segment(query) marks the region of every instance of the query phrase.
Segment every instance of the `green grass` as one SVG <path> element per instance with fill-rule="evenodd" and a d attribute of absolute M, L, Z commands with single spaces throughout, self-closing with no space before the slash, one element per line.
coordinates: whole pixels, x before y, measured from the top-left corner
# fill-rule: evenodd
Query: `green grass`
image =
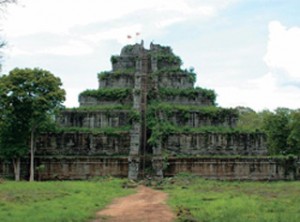
<path fill-rule="evenodd" d="M 298 222 L 300 218 L 300 182 L 230 182 L 207 180 L 187 174 L 183 175 L 168 180 L 164 186 L 165 191 L 169 193 L 169 198 L 168 202 L 179 215 L 178 221 L 228 222 L 255 222 L 259 221 L 278 222 Z"/>
<path fill-rule="evenodd" d="M 95 212 L 102 208 L 103 208 L 115 198 L 133 193 L 133 190 L 124 189 L 120 186 L 124 180 L 107 178 L 105 179 L 100 179 L 97 181 L 88 181 L 50 182 L 36 182 L 32 183 L 26 182 L 5 182 L 0 185 L 0 222 L 33 222 L 38 221 L 47 222 L 88 221 L 95 217 Z"/>
<path fill-rule="evenodd" d="M 162 183 L 165 192 L 169 194 L 168 203 L 179 216 L 177 221 L 226 222 L 259 222 L 263 221 L 270 222 L 298 222 L 300 217 L 300 181 L 288 182 L 239 182 L 241 181 L 228 182 L 212 180 L 207 180 L 188 174 L 182 174 L 172 178 L 165 178 Z M 6 181 L 0 185 L 0 221 L 26 222 L 45 221 L 43 222 L 88 221 L 93 219 L 97 211 L 103 208 L 115 198 L 133 193 L 133 190 L 120 188 L 125 181 L 120 179 L 114 179 L 107 177 L 92 181 L 68 181 L 36 182 L 32 183 L 26 182 L 16 182 Z"/>

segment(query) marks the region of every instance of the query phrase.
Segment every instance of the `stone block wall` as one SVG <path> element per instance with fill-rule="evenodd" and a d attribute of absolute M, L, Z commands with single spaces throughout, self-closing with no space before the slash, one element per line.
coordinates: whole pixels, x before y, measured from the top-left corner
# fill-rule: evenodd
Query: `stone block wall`
<path fill-rule="evenodd" d="M 115 56 L 116 61 L 112 63 L 112 70 L 115 71 L 120 70 L 129 69 L 133 67 L 135 67 L 135 57 L 129 55 L 129 56 L 124 55 L 122 56 Z"/>
<path fill-rule="evenodd" d="M 174 96 L 168 95 L 169 96 L 163 95 L 159 95 L 160 101 L 164 103 L 176 104 L 177 105 L 185 105 L 202 106 L 211 106 L 213 105 L 211 100 L 210 100 L 205 97 L 200 96 L 193 98 L 189 98 L 185 96 L 182 96 L 178 95 Z"/>
<path fill-rule="evenodd" d="M 127 158 L 93 157 L 65 157 L 61 158 L 51 157 L 37 157 L 36 161 L 36 165 L 45 165 L 45 170 L 41 172 L 37 172 L 36 177 L 42 180 L 58 180 L 56 179 L 64 180 L 89 179 L 94 177 L 105 176 L 110 175 L 108 176 L 126 177 L 128 170 L 128 162 Z"/>
<path fill-rule="evenodd" d="M 292 158 L 290 159 L 259 157 L 249 157 L 245 158 L 229 157 L 219 157 L 177 158 L 179 157 L 171 158 L 169 157 L 166 161 L 167 168 L 163 172 L 164 176 L 173 176 L 179 173 L 188 172 L 206 178 L 228 180 L 300 180 L 300 160 Z M 44 165 L 44 170 L 40 172 L 36 171 L 35 178 L 39 180 L 60 180 L 89 179 L 94 177 L 111 175 L 109 176 L 127 177 L 128 173 L 128 157 L 124 157 L 70 156 L 46 156 L 36 156 L 35 162 L 35 166 L 39 166 Z M 4 161 L 0 159 L 0 177 L 13 178 L 13 168 L 11 163 Z M 29 159 L 23 159 L 21 166 L 21 179 L 28 179 L 29 165 Z"/>
<path fill-rule="evenodd" d="M 300 179 L 300 160 L 298 159 L 286 160 L 278 158 L 271 158 L 263 157 L 257 158 L 253 157 L 245 158 L 232 158 L 228 157 L 218 158 L 211 157 L 203 158 L 168 158 L 168 166 L 164 174 L 166 176 L 173 176 L 178 173 L 187 172 L 206 178 L 214 179 L 233 180 L 295 180 Z"/>
<path fill-rule="evenodd" d="M 46 156 L 35 156 L 35 167 L 43 165 L 43 170 L 39 171 L 35 170 L 35 180 L 75 180 L 90 179 L 96 177 L 103 176 L 107 176 L 126 177 L 128 170 L 128 161 L 127 157 L 118 157 L 76 156 Z M 12 163 L 4 161 L 0 159 L 0 178 L 14 178 Z M 29 158 L 24 158 L 26 159 L 22 159 L 21 166 L 21 179 L 29 180 Z"/>
<path fill-rule="evenodd" d="M 104 133 L 99 133 L 95 134 L 91 133 L 75 132 L 67 132 L 63 133 L 45 133 L 40 135 L 37 140 L 36 149 L 36 154 L 39 155 L 66 155 L 64 156 L 73 155 L 128 155 L 130 146 L 130 136 L 129 132 L 120 132 L 116 134 L 108 135 Z"/>
<path fill-rule="evenodd" d="M 167 137 L 163 143 L 163 149 L 167 150 L 175 155 L 241 155 L 267 155 L 265 135 L 260 133 L 209 133 L 204 132 L 202 133 L 175 133 L 171 134 Z"/>
<path fill-rule="evenodd" d="M 167 67 L 170 68 L 180 68 L 180 64 L 172 62 L 164 61 L 157 61 L 157 64 L 156 65 L 158 69 L 162 69 Z"/>
<path fill-rule="evenodd" d="M 97 106 L 101 105 L 105 106 L 106 105 L 119 105 L 132 104 L 132 96 L 129 96 L 128 98 L 121 100 L 108 100 L 103 98 L 103 99 L 90 96 L 79 95 L 79 102 L 80 106 Z"/>
<path fill-rule="evenodd" d="M 196 128 L 210 126 L 235 127 L 236 125 L 237 117 L 233 115 L 222 116 L 212 116 L 203 114 L 201 111 L 190 111 L 186 113 L 184 113 L 184 117 L 182 112 L 174 110 L 175 111 L 171 114 L 167 114 L 163 112 L 160 112 L 159 116 L 164 120 L 166 120 L 171 123 L 177 126 L 187 126 Z"/>
<path fill-rule="evenodd" d="M 119 75 L 112 74 L 110 74 L 112 75 L 107 75 L 106 77 L 99 80 L 99 88 L 133 88 L 134 86 L 134 77 L 133 73 L 132 75 L 118 74 Z"/>
<path fill-rule="evenodd" d="M 117 127 L 127 126 L 130 125 L 130 111 L 128 110 L 122 110 L 92 111 L 70 110 L 65 110 L 67 111 L 62 111 L 60 116 L 58 117 L 57 121 L 61 127 L 73 127 L 94 128 Z"/>
<path fill-rule="evenodd" d="M 158 88 L 181 88 L 179 89 L 193 88 L 194 86 L 194 84 L 192 80 L 190 75 L 182 73 L 183 74 L 177 73 L 179 74 L 173 74 L 163 73 L 165 74 L 160 74 L 158 77 Z"/>

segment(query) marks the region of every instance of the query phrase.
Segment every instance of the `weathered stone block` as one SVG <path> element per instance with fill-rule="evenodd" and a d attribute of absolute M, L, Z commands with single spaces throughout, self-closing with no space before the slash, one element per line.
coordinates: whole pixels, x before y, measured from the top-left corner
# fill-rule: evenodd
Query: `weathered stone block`
<path fill-rule="evenodd" d="M 217 157 L 219 158 L 213 157 L 177 158 L 169 158 L 167 168 L 164 173 L 165 176 L 172 176 L 178 173 L 187 172 L 206 178 L 216 179 L 233 180 L 282 180 L 299 179 L 300 172 L 299 171 L 300 169 L 298 164 L 297 167 L 293 167 L 299 159 L 295 159 L 290 163 L 286 165 L 286 160 L 278 158 L 256 157 L 241 158 L 233 157 Z"/>
<path fill-rule="evenodd" d="M 250 134 L 246 133 L 174 133 L 169 135 L 163 145 L 163 149 L 170 151 L 174 155 L 178 154 L 191 155 L 267 155 L 266 138 L 264 134 L 260 133 L 254 133 Z"/>
<path fill-rule="evenodd" d="M 99 88 L 133 88 L 134 86 L 134 78 L 133 74 L 131 75 L 123 74 L 125 75 L 120 74 L 116 75 L 112 74 L 111 75 L 107 75 L 106 78 L 100 79 L 99 82 Z"/>
<path fill-rule="evenodd" d="M 125 155 L 125 156 L 129 154 L 130 144 L 130 134 L 125 132 L 114 135 L 107 135 L 104 133 L 93 134 L 91 133 L 66 132 L 64 133 L 46 133 L 42 134 L 37 138 L 36 151 L 36 155 Z"/>
<path fill-rule="evenodd" d="M 127 98 L 120 100 L 108 100 L 104 98 L 99 98 L 90 96 L 86 96 L 82 95 L 80 96 L 79 97 L 79 102 L 80 106 L 95 106 L 104 105 L 102 106 L 109 105 L 119 105 L 132 104 L 132 97 L 131 95 Z"/>
<path fill-rule="evenodd" d="M 191 80 L 191 76 L 183 73 L 171 74 L 166 73 L 164 74 L 160 74 L 158 77 L 158 88 L 181 88 L 179 89 L 193 88 L 194 83 L 192 79 Z"/>
<path fill-rule="evenodd" d="M 71 127 L 94 128 L 117 127 L 127 126 L 131 124 L 130 119 L 130 115 L 131 111 L 127 110 L 103 110 L 98 111 L 90 110 L 92 111 L 80 110 L 66 110 L 61 112 L 57 119 L 57 121 L 61 127 Z"/>

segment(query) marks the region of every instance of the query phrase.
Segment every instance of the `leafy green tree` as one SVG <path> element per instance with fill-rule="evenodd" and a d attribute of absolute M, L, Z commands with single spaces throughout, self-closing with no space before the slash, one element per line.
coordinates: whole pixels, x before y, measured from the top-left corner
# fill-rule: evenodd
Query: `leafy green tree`
<path fill-rule="evenodd" d="M 257 130 L 265 132 L 267 136 L 267 140 L 268 148 L 270 154 L 295 154 L 300 155 L 300 110 L 292 110 L 285 108 L 278 108 L 273 112 L 266 110 L 257 113 L 250 108 L 246 107 L 236 107 L 239 112 L 239 119 L 237 123 L 238 128 L 243 130 L 252 131 L 257 131 Z"/>
<path fill-rule="evenodd" d="M 289 153 L 299 155 L 300 153 L 300 110 L 297 110 L 291 113 L 290 123 L 289 128 L 290 126 L 290 134 L 289 134 L 287 142 L 290 147 Z"/>
<path fill-rule="evenodd" d="M 277 108 L 274 113 L 270 113 L 264 117 L 263 128 L 265 132 L 267 135 L 267 141 L 270 154 L 288 154 L 289 146 L 288 141 L 287 143 L 290 132 L 289 123 L 290 120 L 291 110 L 286 108 Z"/>
<path fill-rule="evenodd" d="M 271 113 L 269 110 L 264 110 L 261 112 L 256 112 L 250 108 L 248 107 L 236 107 L 239 113 L 239 117 L 237 123 L 237 127 L 242 130 L 251 131 L 261 131 L 263 130 L 263 126 L 264 118 Z"/>
<path fill-rule="evenodd" d="M 28 144 L 26 143 L 28 134 L 25 133 L 28 128 L 26 124 L 21 124 L 13 114 L 10 115 L 6 115 L 4 119 L 0 122 L 0 155 L 4 157 L 8 160 L 12 161 L 14 169 L 15 180 L 18 181 L 20 180 L 20 161 L 21 157 L 22 157 L 28 153 Z"/>
<path fill-rule="evenodd" d="M 62 106 L 62 103 L 65 99 L 65 91 L 61 88 L 62 84 L 60 79 L 48 71 L 36 68 L 34 69 L 20 69 L 16 68 L 7 75 L 0 77 L 0 107 L 2 111 L 2 115 L 3 122 L 10 122 L 6 119 L 9 117 L 14 121 L 11 124 L 19 123 L 25 136 L 27 134 L 27 139 L 23 141 L 25 145 L 30 137 L 30 181 L 34 181 L 34 156 L 36 136 L 40 128 L 49 120 L 49 116 L 53 115 L 54 111 Z M 10 126 L 10 124 L 4 126 Z"/>

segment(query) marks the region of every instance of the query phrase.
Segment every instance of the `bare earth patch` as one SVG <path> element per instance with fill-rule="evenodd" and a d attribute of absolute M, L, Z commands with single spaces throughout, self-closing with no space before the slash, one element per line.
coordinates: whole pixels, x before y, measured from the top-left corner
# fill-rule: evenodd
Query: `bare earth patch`
<path fill-rule="evenodd" d="M 143 186 L 139 186 L 137 193 L 129 196 L 117 199 L 110 205 L 106 209 L 102 210 L 97 213 L 97 219 L 92 222 L 156 222 L 170 222 L 175 219 L 175 215 L 169 207 L 165 202 L 167 198 L 167 194 L 163 192 L 159 191 Z"/>

